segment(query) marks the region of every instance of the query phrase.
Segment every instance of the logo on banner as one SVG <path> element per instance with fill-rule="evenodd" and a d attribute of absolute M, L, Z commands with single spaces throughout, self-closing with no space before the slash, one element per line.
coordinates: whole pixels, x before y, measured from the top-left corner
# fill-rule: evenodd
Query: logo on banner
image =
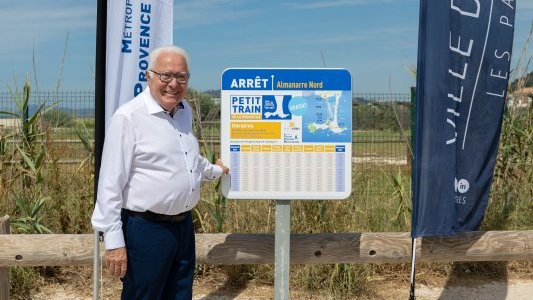
<path fill-rule="evenodd" d="M 140 13 L 135 13 L 132 4 L 127 0 L 125 10 L 125 21 L 123 33 L 121 53 L 125 53 L 132 54 L 132 39 L 137 38 L 134 33 L 133 28 L 133 21 L 139 22 L 138 41 L 139 39 L 138 53 L 138 66 L 138 71 L 137 82 L 134 86 L 134 96 L 136 96 L 142 92 L 143 88 L 142 82 L 143 83 L 147 81 L 145 74 L 148 67 L 148 57 L 150 45 L 151 18 L 152 8 L 151 4 L 140 3 Z"/>
<path fill-rule="evenodd" d="M 470 186 L 469 182 L 465 179 L 461 179 L 458 181 L 456 177 L 455 180 L 455 190 L 456 194 L 458 192 L 462 194 L 466 193 L 468 190 Z"/>
<path fill-rule="evenodd" d="M 455 197 L 455 203 L 458 204 L 466 204 L 466 200 L 467 200 L 466 196 L 462 195 L 463 194 L 467 193 L 470 187 L 470 186 L 469 182 L 465 179 L 456 180 L 458 179 L 456 177 L 455 179 L 454 186 L 456 195 L 458 192 L 461 195 L 457 195 Z"/>
<path fill-rule="evenodd" d="M 490 97 L 499 100 L 504 100 L 508 77 L 508 63 L 510 60 L 510 44 L 508 49 L 497 49 L 492 53 L 485 53 L 485 48 L 481 55 L 473 50 L 474 47 L 479 47 L 484 41 L 483 37 L 478 35 L 478 33 L 473 31 L 468 36 L 463 32 L 456 32 L 450 29 L 449 34 L 449 52 L 455 59 L 456 63 L 447 70 L 451 82 L 450 89 L 447 93 L 447 97 L 451 100 L 446 108 L 446 125 L 451 131 L 445 141 L 446 145 L 456 144 L 458 136 L 458 130 L 462 140 L 461 148 L 464 149 L 466 141 L 471 109 L 463 115 L 458 108 L 462 103 L 466 103 L 471 106 L 470 102 L 474 101 L 476 93 L 480 94 L 484 91 L 484 97 Z M 456 6 L 452 0 L 449 7 L 460 14 L 453 14 L 451 21 L 454 24 L 461 24 L 463 18 L 469 18 L 481 20 L 480 15 L 481 3 L 477 1 L 468 5 L 464 3 Z M 472 64 L 467 61 L 473 57 L 479 57 L 483 58 L 485 54 L 492 59 L 492 64 L 483 75 L 487 84 L 487 89 L 483 91 L 476 90 L 477 86 L 477 80 L 476 75 L 480 76 L 479 70 L 473 68 Z M 503 11 L 495 13 L 495 16 L 499 21 L 496 26 L 513 28 L 508 18 Z M 466 119 L 466 128 L 458 128 L 458 122 L 460 118 Z M 501 1 L 511 9 L 514 10 L 509 1 Z M 466 86 L 472 84 L 472 79 L 476 79 L 476 82 L 473 87 Z M 484 63 L 481 60 L 479 64 Z M 481 69 L 481 65 L 477 68 Z"/>

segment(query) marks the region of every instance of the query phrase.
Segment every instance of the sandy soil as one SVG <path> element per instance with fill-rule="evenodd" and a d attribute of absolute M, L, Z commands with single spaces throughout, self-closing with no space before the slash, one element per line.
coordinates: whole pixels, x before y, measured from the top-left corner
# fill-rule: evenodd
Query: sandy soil
<path fill-rule="evenodd" d="M 531 300 L 533 293 L 533 281 L 515 281 L 510 283 L 498 282 L 493 282 L 472 286 L 451 286 L 447 287 L 419 285 L 416 289 L 416 295 L 418 300 L 434 299 L 445 300 L 473 299 L 496 300 Z M 195 286 L 195 294 L 193 299 L 198 300 L 228 300 L 232 299 L 241 300 L 252 300 L 273 299 L 274 292 L 272 286 L 254 286 L 241 291 L 222 290 L 218 291 L 216 286 Z M 90 286 L 83 289 L 69 284 L 51 284 L 42 287 L 40 291 L 31 298 L 46 300 L 52 299 L 63 300 L 92 299 Z M 373 299 L 377 300 L 408 299 L 408 286 L 400 287 L 393 284 L 384 284 L 376 295 L 353 299 Z M 298 291 L 291 291 L 291 299 L 333 299 L 325 295 L 320 296 Z M 105 287 L 103 299 L 119 299 L 120 291 L 120 287 L 108 287 Z"/>
<path fill-rule="evenodd" d="M 522 271 L 520 276 L 510 276 L 506 279 L 483 279 L 477 278 L 469 279 L 461 278 L 460 280 L 443 277 L 433 277 L 429 280 L 422 280 L 416 286 L 416 300 L 423 300 L 437 299 L 442 300 L 478 299 L 489 300 L 533 300 L 533 270 Z M 45 280 L 39 290 L 32 295 L 30 299 L 45 300 L 53 299 L 58 300 L 92 300 L 92 282 L 91 273 L 88 267 L 74 267 L 63 271 L 52 278 Z M 251 283 L 241 288 L 237 287 L 229 288 L 223 285 L 224 279 L 210 277 L 198 279 L 194 286 L 194 300 L 253 300 L 274 299 L 274 285 Z M 349 299 L 387 300 L 408 299 L 409 291 L 409 284 L 404 277 L 401 283 L 393 280 L 379 279 L 370 283 L 367 295 Z M 121 284 L 119 280 L 110 278 L 104 273 L 100 299 L 120 299 Z M 320 293 L 312 293 L 299 290 L 291 289 L 291 299 L 314 300 L 331 300 L 332 296 Z"/>
<path fill-rule="evenodd" d="M 491 282 L 483 284 L 467 286 L 434 287 L 424 286 L 419 288 L 416 294 L 418 300 L 432 299 L 447 300 L 468 299 L 505 300 L 525 300 L 533 298 L 533 281 L 528 281 L 517 280 L 510 282 Z"/>

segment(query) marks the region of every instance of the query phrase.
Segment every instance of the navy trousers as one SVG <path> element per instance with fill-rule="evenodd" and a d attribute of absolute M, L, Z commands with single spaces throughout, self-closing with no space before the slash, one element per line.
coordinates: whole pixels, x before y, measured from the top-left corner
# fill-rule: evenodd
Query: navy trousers
<path fill-rule="evenodd" d="M 123 230 L 126 242 L 127 256 L 127 272 L 123 280 L 123 289 L 121 299 L 147 299 L 166 299 L 185 300 L 192 299 L 192 290 L 195 262 L 195 247 L 194 232 L 191 213 L 189 212 L 187 216 L 183 221 L 176 223 L 169 223 L 148 221 L 138 216 L 129 216 L 122 212 Z"/>

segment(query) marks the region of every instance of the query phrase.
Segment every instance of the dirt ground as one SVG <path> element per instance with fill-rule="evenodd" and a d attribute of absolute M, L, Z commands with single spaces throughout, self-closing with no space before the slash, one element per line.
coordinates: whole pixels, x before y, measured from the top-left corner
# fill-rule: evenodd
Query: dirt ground
<path fill-rule="evenodd" d="M 442 300 L 478 299 L 489 300 L 533 300 L 533 270 L 522 270 L 517 274 L 507 272 L 506 278 L 487 279 L 478 277 L 455 279 L 450 277 L 430 276 L 423 276 L 416 286 L 416 300 L 423 300 L 437 299 Z M 38 291 L 32 294 L 31 299 L 42 300 L 88 300 L 92 299 L 92 272 L 89 267 L 69 267 L 50 278 L 44 280 Z M 198 300 L 265 300 L 274 298 L 274 285 L 251 283 L 243 287 L 227 287 L 223 285 L 224 279 L 210 276 L 197 279 L 194 286 L 194 295 L 193 299 Z M 408 273 L 405 278 L 397 282 L 393 280 L 379 279 L 371 282 L 364 296 L 343 299 L 393 300 L 409 298 L 409 292 Z M 121 282 L 103 274 L 103 281 L 100 299 L 120 299 Z M 291 288 L 291 299 L 314 300 L 328 300 L 335 298 L 322 292 L 308 292 Z"/>

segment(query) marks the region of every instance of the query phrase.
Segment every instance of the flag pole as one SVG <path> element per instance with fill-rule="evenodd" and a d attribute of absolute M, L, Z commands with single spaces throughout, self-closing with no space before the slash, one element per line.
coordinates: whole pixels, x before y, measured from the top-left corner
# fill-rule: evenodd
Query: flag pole
<path fill-rule="evenodd" d="M 105 86 L 106 64 L 106 42 L 107 8 L 107 0 L 97 0 L 96 54 L 95 71 L 95 133 L 94 156 L 94 204 L 97 200 L 97 191 L 103 144 L 105 133 Z M 100 251 L 100 232 L 94 231 L 94 238 L 93 283 L 93 300 L 99 299 L 101 258 Z"/>
<path fill-rule="evenodd" d="M 410 287 L 409 300 L 414 300 L 416 299 L 415 294 L 415 270 L 416 250 L 416 238 L 412 238 L 412 247 L 411 266 L 410 285 Z"/>

